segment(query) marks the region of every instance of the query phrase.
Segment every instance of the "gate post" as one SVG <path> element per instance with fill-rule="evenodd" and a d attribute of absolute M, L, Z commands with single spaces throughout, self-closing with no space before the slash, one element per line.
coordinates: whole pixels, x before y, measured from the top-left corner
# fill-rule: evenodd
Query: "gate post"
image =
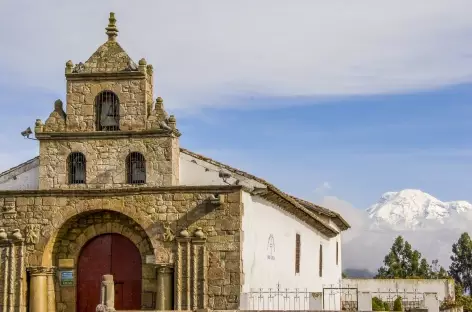
<path fill-rule="evenodd" d="M 369 292 L 358 292 L 358 311 L 372 311 L 372 294 Z"/>

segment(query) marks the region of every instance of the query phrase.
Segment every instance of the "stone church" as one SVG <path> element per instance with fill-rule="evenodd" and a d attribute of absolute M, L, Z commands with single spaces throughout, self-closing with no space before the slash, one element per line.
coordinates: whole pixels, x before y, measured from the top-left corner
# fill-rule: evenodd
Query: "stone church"
<path fill-rule="evenodd" d="M 57 99 L 49 116 L 44 122 L 37 118 L 33 132 L 29 128 L 21 134 L 27 137 L 34 134 L 39 146 L 39 156 L 0 174 L 0 311 L 62 312 L 66 311 L 93 312 L 103 298 L 102 287 L 104 275 L 113 276 L 114 306 L 117 310 L 193 310 L 204 309 L 223 310 L 240 309 L 248 299 L 247 294 L 254 288 L 273 288 L 277 284 L 290 288 L 300 287 L 315 292 L 321 291 L 322 285 L 338 283 L 341 278 L 341 232 L 349 228 L 348 223 L 337 213 L 285 193 L 264 180 L 180 147 L 177 120 L 166 112 L 162 97 L 154 98 L 154 69 L 143 57 L 136 65 L 117 41 L 118 31 L 114 14 L 110 13 L 106 34 L 108 38 L 86 62 L 75 64 L 69 60 L 65 65 L 66 90 L 65 103 Z"/>

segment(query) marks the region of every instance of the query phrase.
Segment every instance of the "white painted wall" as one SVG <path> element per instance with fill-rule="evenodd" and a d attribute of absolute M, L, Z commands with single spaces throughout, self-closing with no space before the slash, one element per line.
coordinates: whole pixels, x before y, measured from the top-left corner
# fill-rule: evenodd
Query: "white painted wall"
<path fill-rule="evenodd" d="M 346 285 L 357 287 L 359 291 L 372 292 L 372 297 L 376 296 L 385 299 L 388 295 L 389 292 L 398 292 L 400 296 L 404 293 L 406 293 L 405 297 L 413 298 L 415 292 L 421 295 L 424 293 L 437 293 L 438 300 L 442 301 L 447 296 L 454 296 L 454 283 L 452 280 L 444 279 L 343 279 L 343 285 L 348 286 Z"/>
<path fill-rule="evenodd" d="M 297 288 L 301 290 L 306 289 L 310 292 L 322 292 L 323 285 L 332 284 L 339 284 L 342 275 L 341 262 L 341 242 L 339 236 L 331 239 L 325 237 L 318 232 L 273 204 L 263 199 L 243 192 L 244 213 L 242 226 L 243 230 L 243 268 L 244 276 L 243 293 L 250 293 L 251 290 L 276 288 L 278 283 L 284 289 L 294 290 Z M 301 250 L 300 273 L 295 274 L 295 249 L 297 232 L 301 237 Z M 319 245 L 323 244 L 323 277 L 319 276 Z M 270 251 L 268 245 L 269 235 L 273 235 L 275 243 L 275 248 L 272 252 L 274 259 L 269 259 Z M 339 254 L 338 265 L 336 265 L 336 241 L 339 241 Z M 332 308 L 339 309 L 339 305 L 337 304 Z"/>
<path fill-rule="evenodd" d="M 237 179 L 241 181 L 239 184 L 250 188 L 253 187 L 257 187 L 261 188 L 266 186 L 256 181 L 234 174 L 226 181 L 229 183 L 225 183 L 219 176 L 220 167 L 196 158 L 190 155 L 180 152 L 180 162 L 179 179 L 180 185 L 223 185 L 234 184 Z"/>
<path fill-rule="evenodd" d="M 33 166 L 29 166 L 29 168 L 19 168 L 0 176 L 0 190 L 30 190 L 39 188 L 39 167 L 33 163 Z M 25 171 L 24 169 L 29 169 Z"/>
<path fill-rule="evenodd" d="M 265 306 L 250 304 L 251 291 L 254 300 L 254 290 L 262 289 L 267 292 L 271 288 L 273 292 L 279 283 L 282 290 L 296 291 L 294 290 L 313 292 L 323 292 L 323 285 L 333 284 L 339 285 L 342 275 L 341 261 L 342 257 L 340 236 L 330 239 L 325 237 L 305 223 L 284 211 L 275 205 L 259 197 L 243 192 L 244 214 L 242 222 L 243 233 L 242 238 L 242 252 L 244 281 L 241 308 L 272 309 L 267 303 L 268 299 L 265 293 Z M 218 175 L 219 167 L 184 153 L 180 153 L 180 185 L 226 185 Z M 297 233 L 301 235 L 301 250 L 300 273 L 295 275 L 295 249 Z M 249 187 L 265 187 L 262 183 L 233 174 L 232 178 L 227 181 L 233 184 L 236 179 L 240 179 L 240 184 Z M 319 245 L 323 244 L 323 276 L 319 277 Z M 333 310 L 340 309 L 340 295 L 331 298 L 330 308 Z M 268 240 L 272 233 L 276 248 L 271 252 L 275 259 L 267 259 L 271 255 Z M 339 244 L 338 266 L 336 264 L 336 240 Z M 337 229 L 336 225 L 329 220 L 324 220 L 332 226 Z M 294 298 L 290 296 L 289 304 L 293 304 Z"/>

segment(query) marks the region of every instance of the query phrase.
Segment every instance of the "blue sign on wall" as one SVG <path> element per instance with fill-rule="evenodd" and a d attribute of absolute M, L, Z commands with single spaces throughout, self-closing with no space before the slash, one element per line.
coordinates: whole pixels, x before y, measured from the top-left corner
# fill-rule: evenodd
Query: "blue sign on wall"
<path fill-rule="evenodd" d="M 70 270 L 71 271 L 61 271 L 60 274 L 60 282 L 61 286 L 73 286 L 74 284 L 74 271 Z"/>

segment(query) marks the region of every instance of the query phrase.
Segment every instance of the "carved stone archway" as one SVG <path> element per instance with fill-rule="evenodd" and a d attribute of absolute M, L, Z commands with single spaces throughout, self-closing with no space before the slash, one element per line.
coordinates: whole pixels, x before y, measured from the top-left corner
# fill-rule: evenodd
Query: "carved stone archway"
<path fill-rule="evenodd" d="M 107 210 L 92 210 L 73 216 L 63 223 L 51 238 L 54 242 L 51 248 L 46 248 L 44 252 L 50 252 L 50 255 L 43 255 L 43 259 L 51 259 L 49 266 L 32 267 L 30 275 L 32 279 L 30 285 L 30 291 L 34 292 L 38 298 L 45 298 L 38 301 L 44 309 L 44 300 L 47 301 L 48 312 L 55 311 L 56 307 L 60 311 L 74 311 L 76 306 L 76 287 L 75 280 L 69 285 L 60 282 L 62 274 L 67 271 L 70 276 L 76 277 L 76 266 L 81 250 L 88 241 L 102 234 L 119 234 L 129 239 L 138 249 L 142 259 L 142 297 L 150 297 L 155 307 L 156 295 L 155 290 L 157 286 L 156 265 L 156 250 L 161 250 L 160 254 L 168 255 L 170 251 L 166 253 L 160 245 L 156 249 L 156 241 L 153 242 L 141 225 L 132 218 L 120 212 Z M 58 270 L 57 274 L 51 274 L 51 268 Z M 36 289 L 39 284 L 41 290 Z"/>

